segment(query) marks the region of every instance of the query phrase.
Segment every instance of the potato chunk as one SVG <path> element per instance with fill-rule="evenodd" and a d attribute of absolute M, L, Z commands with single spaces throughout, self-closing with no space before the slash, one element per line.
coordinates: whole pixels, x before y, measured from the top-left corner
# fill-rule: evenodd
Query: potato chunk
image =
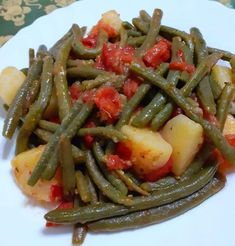
<path fill-rule="evenodd" d="M 33 169 L 38 161 L 43 151 L 45 146 L 43 145 L 42 145 L 38 147 L 21 153 L 15 157 L 12 161 L 13 172 L 16 180 L 19 186 L 24 193 L 31 197 L 37 199 L 35 200 L 49 202 L 52 200 L 50 199 L 51 187 L 53 185 L 59 185 L 59 183 L 58 179 L 54 178 L 50 181 L 40 180 L 32 187 L 27 184 L 27 182 L 31 174 Z"/>
<path fill-rule="evenodd" d="M 0 74 L 0 96 L 4 102 L 5 104 L 10 105 L 20 87 L 24 81 L 26 77 L 22 72 L 14 67 L 5 67 Z"/>
<path fill-rule="evenodd" d="M 173 162 L 173 173 L 178 176 L 182 174 L 190 164 L 193 159 L 198 151 L 203 141 L 203 130 L 201 126 L 190 119 L 184 115 L 180 114 L 168 121 L 161 131 L 163 138 L 172 146 L 173 150 L 172 156 Z"/>
<path fill-rule="evenodd" d="M 101 19 L 104 23 L 109 25 L 113 27 L 117 32 L 118 34 L 122 25 L 122 22 L 120 18 L 118 13 L 114 10 L 109 10 L 111 11 L 108 11 L 102 14 L 102 19 Z"/>
<path fill-rule="evenodd" d="M 223 135 L 228 135 L 235 134 L 235 118 L 231 115 L 229 114 L 226 119 L 223 131 Z"/>
<path fill-rule="evenodd" d="M 169 159 L 172 153 L 172 147 L 162 138 L 160 134 L 152 131 L 148 129 L 141 129 L 137 128 L 127 125 L 122 127 L 121 131 L 127 136 L 128 140 L 128 144 L 132 152 L 132 161 L 134 170 L 141 176 L 142 176 L 158 169 L 165 165 Z"/>

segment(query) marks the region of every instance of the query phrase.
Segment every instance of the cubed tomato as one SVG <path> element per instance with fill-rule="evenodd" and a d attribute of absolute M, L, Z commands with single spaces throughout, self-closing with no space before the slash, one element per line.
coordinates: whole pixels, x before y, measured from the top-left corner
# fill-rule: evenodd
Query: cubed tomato
<path fill-rule="evenodd" d="M 109 171 L 111 171 L 120 169 L 122 170 L 130 168 L 132 165 L 131 161 L 127 160 L 124 160 L 117 155 L 107 155 L 106 158 L 106 164 Z"/>

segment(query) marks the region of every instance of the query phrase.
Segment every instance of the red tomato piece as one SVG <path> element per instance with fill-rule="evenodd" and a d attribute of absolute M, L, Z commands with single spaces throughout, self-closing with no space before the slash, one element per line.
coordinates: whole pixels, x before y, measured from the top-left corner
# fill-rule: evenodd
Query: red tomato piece
<path fill-rule="evenodd" d="M 93 103 L 94 101 L 94 99 L 96 91 L 95 89 L 90 89 L 92 90 L 87 90 L 82 93 L 82 100 L 86 103 Z"/>
<path fill-rule="evenodd" d="M 106 23 L 102 20 L 100 20 L 92 29 L 90 33 L 91 36 L 98 36 L 98 34 L 101 28 L 102 29 L 107 33 L 107 34 L 109 38 L 113 38 L 117 36 L 118 34 L 118 32 L 110 25 Z"/>
<path fill-rule="evenodd" d="M 84 136 L 85 147 L 88 149 L 91 149 L 94 141 L 94 137 L 92 135 L 88 134 Z M 90 121 L 86 124 L 87 129 L 88 128 L 90 128 L 95 127 L 95 126 L 94 122 Z"/>
<path fill-rule="evenodd" d="M 122 159 L 125 160 L 130 160 L 131 158 L 132 153 L 131 149 L 127 146 L 127 144 L 122 142 L 118 142 L 116 145 L 115 153 Z"/>
<path fill-rule="evenodd" d="M 161 39 L 161 40 L 146 52 L 143 58 L 143 60 L 146 66 L 155 68 L 163 62 L 165 62 L 169 60 L 171 55 L 170 47 L 169 43 L 164 40 L 166 39 Z"/>
<path fill-rule="evenodd" d="M 133 79 L 129 79 L 125 81 L 123 87 L 123 91 L 124 95 L 126 95 L 129 100 L 134 94 L 135 94 L 138 89 L 139 85 L 139 81 Z"/>
<path fill-rule="evenodd" d="M 117 44 L 108 44 L 104 43 L 101 56 L 102 66 L 100 60 L 99 63 L 100 66 L 105 68 L 105 70 L 114 72 L 118 74 L 122 74 L 127 72 L 129 64 L 132 62 L 135 49 L 133 47 L 129 46 L 121 47 Z"/>
<path fill-rule="evenodd" d="M 97 39 L 98 35 L 88 35 L 88 36 L 82 39 L 82 41 L 83 45 L 89 48 L 95 48 L 97 45 Z"/>
<path fill-rule="evenodd" d="M 174 61 L 170 63 L 169 68 L 169 69 L 174 70 L 186 71 L 187 72 L 191 74 L 192 73 L 196 70 L 195 69 L 194 65 L 188 64 L 186 62 L 180 61 Z"/>
<path fill-rule="evenodd" d="M 58 185 L 52 185 L 50 188 L 50 201 L 53 202 L 57 202 L 62 200 L 62 193 L 63 195 L 62 187 Z"/>
<path fill-rule="evenodd" d="M 72 103 L 75 103 L 80 97 L 82 93 L 79 87 L 79 84 L 75 82 L 75 83 L 72 84 L 69 88 L 70 95 Z"/>
<path fill-rule="evenodd" d="M 104 117 L 105 115 L 106 119 L 104 120 L 112 120 L 110 121 L 116 120 L 120 113 L 121 109 L 121 103 L 120 96 L 117 90 L 114 88 L 110 86 L 105 86 L 107 87 L 102 87 L 98 89 L 95 95 L 95 99 L 94 100 L 96 105 L 100 111 L 102 117 L 103 116 Z"/>
<path fill-rule="evenodd" d="M 144 179 L 147 181 L 152 182 L 156 181 L 161 178 L 162 178 L 167 175 L 167 174 L 171 172 L 173 164 L 173 161 L 171 157 L 170 157 L 166 164 L 160 168 L 157 169 L 145 175 L 144 174 Z"/>
<path fill-rule="evenodd" d="M 132 163 L 130 161 L 121 159 L 118 155 L 107 155 L 106 158 L 106 164 L 109 171 L 117 170 L 120 169 L 122 170 L 130 168 L 132 165 Z"/>

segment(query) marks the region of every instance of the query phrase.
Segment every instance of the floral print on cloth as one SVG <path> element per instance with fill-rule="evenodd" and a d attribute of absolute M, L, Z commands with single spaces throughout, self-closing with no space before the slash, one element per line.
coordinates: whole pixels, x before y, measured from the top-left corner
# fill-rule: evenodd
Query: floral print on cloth
<path fill-rule="evenodd" d="M 53 11 L 58 8 L 64 7 L 73 3 L 79 0 L 0 0 L 0 47 L 15 34 L 22 28 L 32 23 L 36 19 L 41 16 L 49 13 Z M 235 0 L 213 0 L 219 2 L 223 4 L 228 7 L 235 8 Z"/>

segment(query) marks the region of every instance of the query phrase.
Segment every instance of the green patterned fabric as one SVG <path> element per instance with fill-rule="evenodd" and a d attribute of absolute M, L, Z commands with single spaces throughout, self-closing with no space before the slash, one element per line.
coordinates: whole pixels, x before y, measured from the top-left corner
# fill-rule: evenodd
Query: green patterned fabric
<path fill-rule="evenodd" d="M 64 7 L 76 1 L 77 0 L 17 0 L 0 0 L 0 46 L 2 45 L 13 36 L 22 28 L 32 23 L 36 19 L 41 16 L 49 13 L 58 8 Z M 220 2 L 225 5 L 229 7 L 235 8 L 235 0 L 214 0 Z"/>

